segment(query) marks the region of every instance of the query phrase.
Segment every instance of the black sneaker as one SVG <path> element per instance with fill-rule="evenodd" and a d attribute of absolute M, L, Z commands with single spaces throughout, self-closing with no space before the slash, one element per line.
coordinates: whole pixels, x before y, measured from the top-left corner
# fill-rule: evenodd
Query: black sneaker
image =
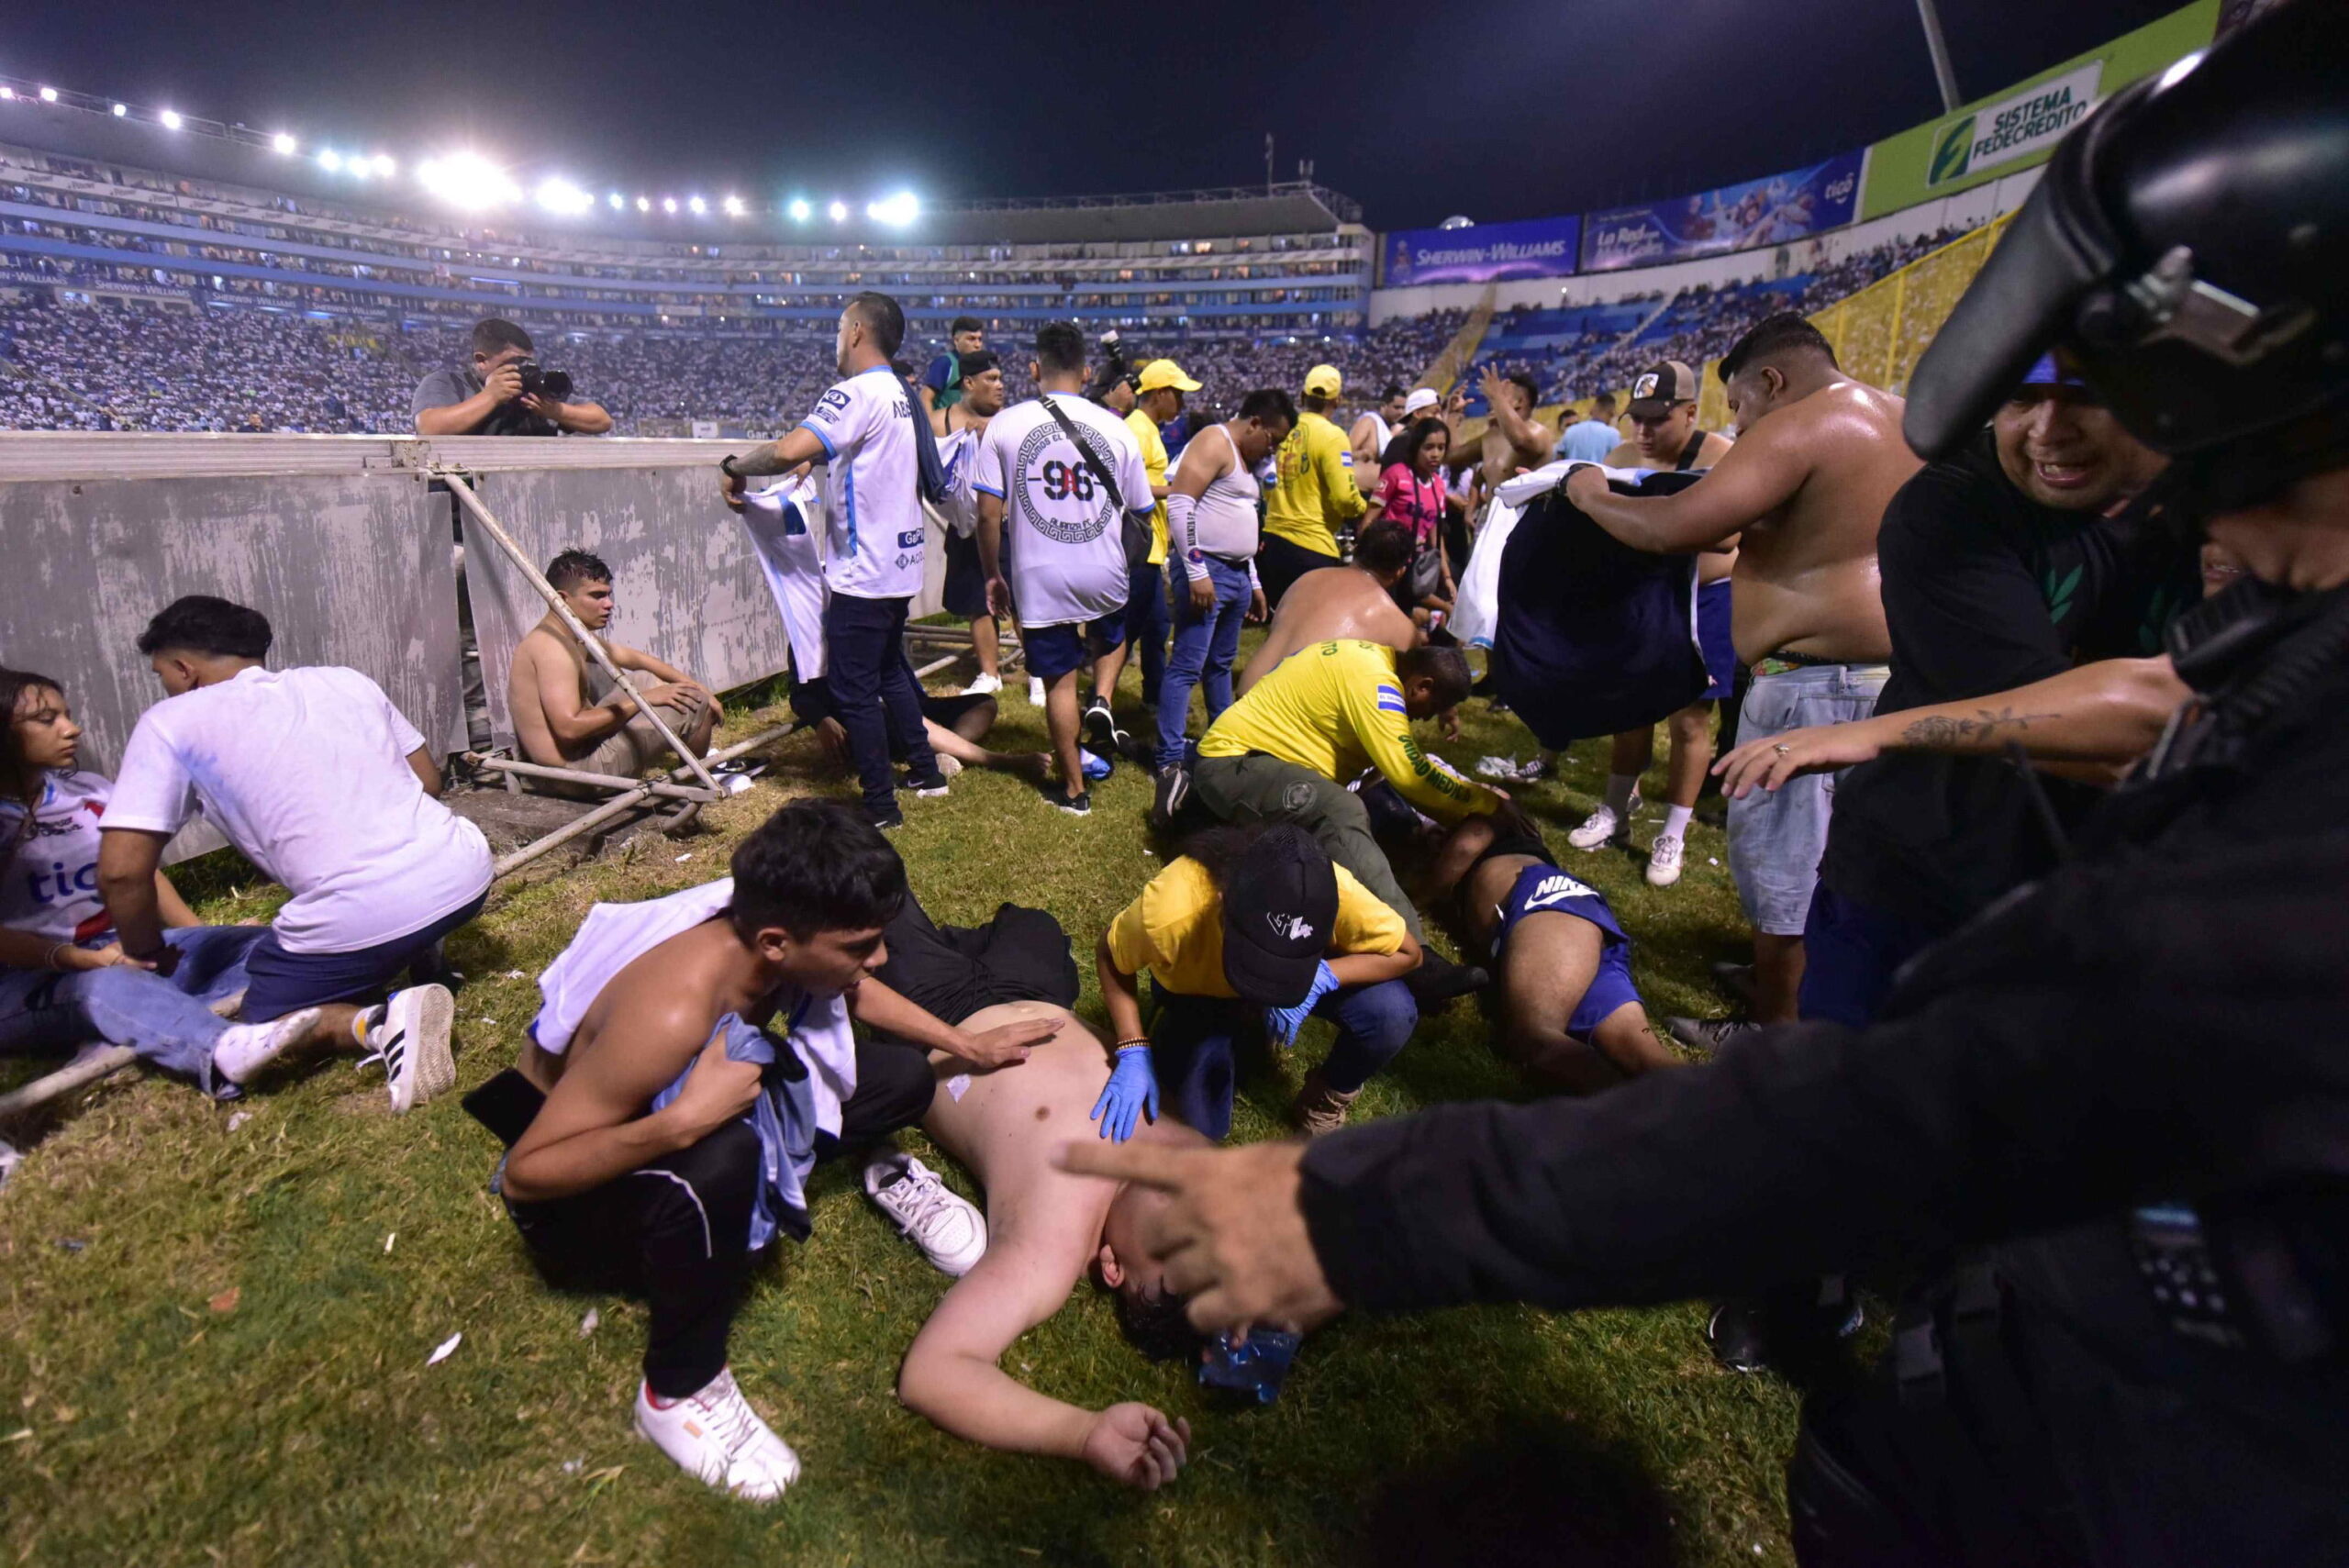
<path fill-rule="evenodd" d="M 1732 1299 L 1715 1306 L 1704 1334 L 1715 1360 L 1725 1368 L 1741 1373 L 1772 1370 L 1814 1376 L 1836 1352 L 1837 1343 L 1853 1336 L 1864 1325 L 1864 1307 L 1842 1275 L 1828 1275 L 1805 1284 L 1776 1288 L 1759 1296 Z"/>
<path fill-rule="evenodd" d="M 1091 808 L 1089 790 L 1080 792 L 1072 797 L 1055 790 L 1047 789 L 1046 795 L 1051 803 L 1059 809 L 1073 816 L 1089 816 Z"/>
<path fill-rule="evenodd" d="M 1148 824 L 1155 830 L 1163 833 L 1171 830 L 1174 820 L 1186 803 L 1191 789 L 1187 769 L 1178 763 L 1167 766 L 1157 773 Z"/>
<path fill-rule="evenodd" d="M 1675 1017 L 1668 1019 L 1668 1030 L 1674 1039 L 1693 1049 L 1715 1053 L 1744 1035 L 1759 1030 L 1763 1026 L 1749 1019 L 1733 1018 L 1708 1018 Z"/>
<path fill-rule="evenodd" d="M 1482 967 L 1459 964 L 1430 948 L 1423 950 L 1422 963 L 1405 977 L 1405 983 L 1423 1013 L 1437 1010 L 1460 995 L 1486 988 L 1491 983 L 1490 973 Z"/>
<path fill-rule="evenodd" d="M 885 812 L 868 812 L 869 818 L 876 828 L 885 831 L 893 830 L 904 827 L 905 818 L 901 811 L 893 807 Z"/>
<path fill-rule="evenodd" d="M 941 772 L 933 770 L 928 776 L 918 778 L 908 773 L 897 786 L 902 789 L 911 789 L 921 798 L 934 798 L 946 796 L 950 790 L 949 781 Z"/>
<path fill-rule="evenodd" d="M 1105 756 L 1113 756 L 1125 739 L 1125 733 L 1117 727 L 1112 710 L 1106 700 L 1097 696 L 1081 717 L 1081 730 L 1085 742 L 1093 751 Z"/>

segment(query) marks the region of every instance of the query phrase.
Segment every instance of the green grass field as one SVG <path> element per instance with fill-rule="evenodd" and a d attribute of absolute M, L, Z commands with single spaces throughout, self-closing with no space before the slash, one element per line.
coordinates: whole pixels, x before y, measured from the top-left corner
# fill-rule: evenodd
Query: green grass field
<path fill-rule="evenodd" d="M 0 1190 L 0 1554 L 12 1562 L 95 1564 L 1062 1563 L 1787 1562 L 1782 1473 L 1796 1403 L 1783 1383 L 1719 1372 L 1702 1345 L 1700 1307 L 1551 1316 L 1522 1309 L 1467 1309 L 1404 1321 L 1341 1320 L 1312 1339 L 1277 1406 L 1235 1415 L 1202 1400 L 1184 1372 L 1132 1354 L 1091 1285 L 1010 1353 L 1010 1369 L 1053 1395 L 1089 1405 L 1143 1398 L 1194 1422 L 1193 1466 L 1155 1496 L 1119 1491 L 1077 1466 L 977 1451 L 898 1408 L 892 1393 L 897 1359 L 946 1285 L 831 1166 L 816 1183 L 814 1238 L 761 1271 L 734 1335 L 734 1364 L 750 1396 L 802 1456 L 806 1474 L 782 1505 L 763 1510 L 713 1495 L 631 1436 L 628 1416 L 643 1324 L 632 1303 L 548 1292 L 485 1188 L 495 1146 L 451 1098 L 395 1119 L 374 1074 L 337 1061 L 224 1106 L 173 1084 L 127 1076 L 81 1097 Z M 1156 867 L 1142 825 L 1148 780 L 1122 766 L 1085 821 L 1060 816 L 1012 778 L 964 774 L 948 800 L 911 802 L 898 841 L 923 902 L 941 922 L 975 922 L 1007 898 L 1052 910 L 1083 951 Z M 794 739 L 758 788 L 707 813 L 718 833 L 677 845 L 651 838 L 604 861 L 497 892 L 483 919 L 458 938 L 461 1089 L 506 1066 L 538 999 L 533 981 L 595 900 L 645 898 L 722 873 L 731 844 L 788 795 L 846 789 L 812 773 L 812 743 Z M 1680 886 L 1651 891 L 1627 855 L 1573 856 L 1636 936 L 1638 981 L 1653 1015 L 1722 1010 L 1705 967 L 1743 945 L 1719 830 L 1699 818 Z M 1354 1114 L 1392 1115 L 1447 1098 L 1522 1094 L 1465 1001 L 1431 1021 Z M 1565 780 L 1520 791 L 1556 843 L 1595 800 L 1605 745 L 1579 747 Z M 1300 1068 L 1258 1062 L 1244 1082 L 1235 1136 L 1273 1137 Z M 1437 748 L 1456 763 L 1531 750 L 1522 728 L 1471 701 L 1463 740 Z M 190 878 L 215 920 L 267 913 L 277 893 L 207 865 Z M 1041 716 L 1008 691 L 996 745 L 1042 747 Z M 1313 1022 L 1297 1057 L 1318 1061 L 1329 1026 Z M 460 1331 L 462 1345 L 436 1367 L 427 1357 Z M 1089 973 L 1081 1011 L 1100 1022 Z M 0 1088 L 33 1075 L 9 1062 Z"/>

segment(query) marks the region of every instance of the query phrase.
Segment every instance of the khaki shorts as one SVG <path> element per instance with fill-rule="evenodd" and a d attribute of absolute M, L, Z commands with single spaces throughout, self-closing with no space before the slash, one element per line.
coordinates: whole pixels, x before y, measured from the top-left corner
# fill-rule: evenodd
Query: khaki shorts
<path fill-rule="evenodd" d="M 640 711 L 587 753 L 564 764 L 573 771 L 630 778 L 640 777 L 658 765 L 667 762 L 674 753 L 651 722 Z M 663 702 L 653 705 L 673 732 L 682 739 L 687 737 L 707 709 L 707 700 L 696 697 L 685 703 Z M 526 781 L 534 791 L 573 799 L 601 799 L 608 792 L 598 786 L 551 780 Z"/>

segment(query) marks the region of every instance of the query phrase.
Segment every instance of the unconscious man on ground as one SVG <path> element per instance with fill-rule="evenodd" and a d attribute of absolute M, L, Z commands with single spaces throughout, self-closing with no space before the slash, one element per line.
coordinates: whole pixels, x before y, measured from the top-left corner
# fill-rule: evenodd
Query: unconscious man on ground
<path fill-rule="evenodd" d="M 865 1184 L 941 1269 L 968 1268 L 984 1244 L 978 1218 L 929 1174 L 874 1143 L 924 1115 L 933 1082 L 924 1050 L 938 1049 L 975 1071 L 1017 1064 L 1052 1028 L 1030 1021 L 974 1031 L 947 1025 L 871 976 L 887 956 L 883 932 L 907 900 L 903 863 L 861 811 L 841 801 L 798 800 L 780 809 L 734 851 L 730 877 L 643 903 L 596 906 L 572 943 L 539 980 L 543 1001 L 518 1064 L 467 1097 L 467 1108 L 510 1147 L 496 1184 L 522 1239 L 553 1281 L 640 1291 L 651 1305 L 644 1376 L 634 1401 L 636 1429 L 689 1473 L 744 1498 L 773 1501 L 800 1473 L 797 1458 L 751 1407 L 728 1367 L 727 1340 L 753 1256 L 781 1233 L 807 1236 L 805 1183 L 818 1158 L 849 1149 L 863 1160 Z M 857 1041 L 852 1019 L 891 1038 Z"/>
<path fill-rule="evenodd" d="M 508 683 L 508 698 L 518 745 L 529 763 L 614 777 L 634 778 L 673 755 L 669 744 L 641 708 L 589 655 L 561 614 L 551 606 L 516 648 Z M 704 684 L 652 654 L 599 637 L 616 610 L 611 570 L 598 556 L 573 548 L 559 554 L 546 568 L 546 580 L 618 669 L 648 679 L 638 683 L 642 703 L 656 707 L 670 728 L 696 757 L 704 752 L 723 715 L 718 699 Z M 549 780 L 541 787 L 552 794 L 577 787 Z"/>

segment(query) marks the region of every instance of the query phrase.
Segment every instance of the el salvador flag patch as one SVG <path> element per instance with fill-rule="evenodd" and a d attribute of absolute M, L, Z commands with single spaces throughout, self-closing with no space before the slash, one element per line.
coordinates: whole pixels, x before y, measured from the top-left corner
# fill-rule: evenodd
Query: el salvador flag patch
<path fill-rule="evenodd" d="M 1378 708 L 1383 711 L 1405 715 L 1407 711 L 1402 695 L 1396 686 L 1383 683 L 1377 687 L 1376 701 Z"/>

